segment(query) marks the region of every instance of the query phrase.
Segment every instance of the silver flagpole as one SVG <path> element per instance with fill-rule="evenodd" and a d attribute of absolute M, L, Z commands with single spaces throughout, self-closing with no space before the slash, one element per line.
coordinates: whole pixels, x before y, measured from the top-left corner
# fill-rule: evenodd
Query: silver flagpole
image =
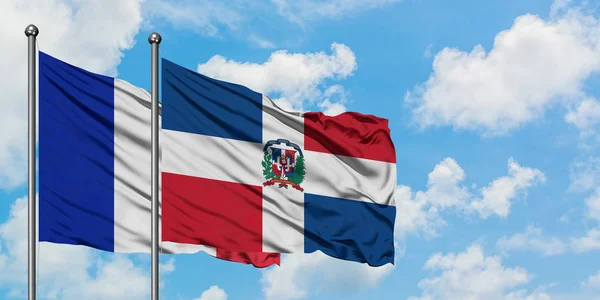
<path fill-rule="evenodd" d="M 38 28 L 32 24 L 25 28 L 25 34 L 28 39 L 28 300 L 36 300 L 36 264 L 37 224 L 36 219 L 37 215 L 36 198 L 36 136 L 37 132 L 36 111 L 37 104 L 36 99 L 36 38 L 39 32 Z"/>
<path fill-rule="evenodd" d="M 152 154 L 151 171 L 152 169 L 152 190 L 151 194 L 152 198 L 151 241 L 152 245 L 151 250 L 151 260 L 152 264 L 151 271 L 152 288 L 151 297 L 152 300 L 159 300 L 159 226 L 158 222 L 159 216 L 159 205 L 158 201 L 159 193 L 159 131 L 158 117 L 159 115 L 158 108 L 158 62 L 159 56 L 158 51 L 161 40 L 161 36 L 157 33 L 151 33 L 148 40 L 151 45 L 151 87 L 152 91 L 151 122 L 152 132 L 151 136 Z"/>

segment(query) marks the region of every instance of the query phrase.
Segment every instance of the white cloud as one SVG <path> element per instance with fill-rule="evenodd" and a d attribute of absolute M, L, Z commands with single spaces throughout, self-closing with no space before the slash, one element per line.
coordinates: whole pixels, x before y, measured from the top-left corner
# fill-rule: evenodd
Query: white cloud
<path fill-rule="evenodd" d="M 132 47 L 141 22 L 141 0 L 125 1 L 118 0 L 96 1 L 40 0 L 25 1 L 16 0 L 2 0 L 0 4 L 0 38 L 4 44 L 13 46 L 1 48 L 2 66 L 0 70 L 0 89 L 4 95 L 0 99 L 0 128 L 4 128 L 0 139 L 0 189 L 18 186 L 25 182 L 27 146 L 27 40 L 24 34 L 25 27 L 30 23 L 37 25 L 40 30 L 38 41 L 40 50 L 66 61 L 94 72 L 115 75 L 124 50 Z"/>
<path fill-rule="evenodd" d="M 554 295 L 551 295 L 543 291 L 535 291 L 530 294 L 525 290 L 520 290 L 516 292 L 512 292 L 506 295 L 502 300 L 548 300 L 555 299 Z M 570 298 L 570 300 L 574 300 L 576 299 Z"/>
<path fill-rule="evenodd" d="M 565 115 L 565 121 L 574 125 L 580 130 L 583 136 L 589 136 L 594 134 L 596 126 L 600 123 L 600 102 L 595 99 L 591 98 L 587 98 L 578 104 L 576 108 L 572 110 Z"/>
<path fill-rule="evenodd" d="M 570 170 L 570 177 L 571 183 L 568 189 L 571 191 L 587 191 L 595 188 L 600 185 L 600 158 L 596 157 L 591 157 L 584 161 L 578 161 L 573 164 Z"/>
<path fill-rule="evenodd" d="M 600 290 L 600 271 L 599 271 L 594 275 L 590 275 L 588 279 L 586 281 L 581 283 L 582 287 L 592 289 L 596 289 Z"/>
<path fill-rule="evenodd" d="M 255 35 L 251 35 L 248 39 L 259 47 L 265 49 L 272 49 L 277 47 L 274 43 L 270 41 Z"/>
<path fill-rule="evenodd" d="M 175 271 L 175 260 L 174 258 L 170 258 L 169 260 L 163 263 L 160 263 L 159 267 L 160 269 L 160 274 L 166 274 L 171 273 Z"/>
<path fill-rule="evenodd" d="M 146 299 L 149 295 L 150 284 L 148 282 L 149 277 L 147 273 L 140 268 L 135 266 L 133 262 L 123 256 L 115 256 L 110 261 L 99 260 L 97 264 L 98 271 L 92 275 L 88 275 L 85 280 L 73 281 L 66 283 L 58 295 L 62 292 L 62 299 Z M 53 276 L 60 276 L 69 271 L 64 271 Z"/>
<path fill-rule="evenodd" d="M 508 216 L 511 204 L 519 192 L 527 195 L 524 191 L 539 182 L 544 182 L 544 176 L 542 172 L 536 169 L 521 166 L 512 158 L 508 158 L 508 169 L 509 175 L 498 178 L 479 191 L 482 196 L 476 196 L 476 192 L 469 188 L 464 182 L 466 176 L 464 171 L 453 158 L 444 158 L 428 176 L 427 190 L 423 191 L 412 192 L 410 187 L 400 185 L 396 191 L 396 204 L 397 208 L 396 231 L 398 236 L 421 231 L 428 235 L 436 235 L 436 229 L 447 224 L 440 216 L 440 212 L 450 209 L 454 209 L 467 213 L 477 213 L 482 219 L 494 214 L 504 218 Z"/>
<path fill-rule="evenodd" d="M 600 228 L 594 228 L 589 230 L 585 236 L 577 238 L 571 238 L 571 246 L 573 250 L 577 253 L 600 250 Z"/>
<path fill-rule="evenodd" d="M 472 244 L 465 251 L 457 254 L 451 253 L 444 255 L 437 253 L 431 256 L 425 264 L 424 269 L 440 273 L 436 275 L 419 281 L 419 287 L 423 292 L 421 297 L 410 297 L 411 300 L 445 299 L 449 300 L 468 299 L 474 300 L 481 299 L 491 300 L 498 299 L 550 299 L 547 294 L 537 291 L 529 294 L 524 290 L 512 291 L 517 287 L 527 284 L 533 276 L 521 267 L 504 267 L 500 256 L 485 256 L 481 246 L 477 244 Z"/>
<path fill-rule="evenodd" d="M 463 204 L 469 197 L 469 193 L 466 187 L 459 185 L 465 178 L 465 172 L 454 159 L 447 158 L 435 166 L 434 170 L 428 174 L 428 190 L 424 193 L 420 194 L 417 191 L 417 197 L 421 196 L 426 197 L 431 204 L 436 207 L 443 208 L 451 207 Z"/>
<path fill-rule="evenodd" d="M 551 6 L 550 13 L 550 15 L 554 17 L 555 16 L 563 12 L 569 8 L 571 4 L 572 0 L 555 0 Z"/>
<path fill-rule="evenodd" d="M 397 210 L 395 231 L 397 236 L 402 236 L 409 233 L 414 233 L 421 231 L 428 235 L 435 235 L 437 228 L 445 225 L 445 221 L 439 217 L 439 212 L 444 209 L 455 207 L 463 207 L 470 196 L 468 189 L 461 184 L 465 177 L 464 171 L 453 158 L 444 158 L 428 175 L 427 190 L 423 191 L 412 192 L 410 187 L 401 185 L 396 190 L 396 204 Z"/>
<path fill-rule="evenodd" d="M 57 244 L 41 243 L 39 247 L 38 287 L 41 298 L 67 299 L 145 299 L 149 298 L 150 284 L 148 271 L 138 267 L 125 255 L 109 255 L 105 257 L 100 256 L 99 252 L 87 247 Z M 27 280 L 27 198 L 20 198 L 15 201 L 11 207 L 9 219 L 4 223 L 0 225 L 0 271 L 0 286 L 10 289 L 14 295 L 21 295 L 25 292 Z"/>
<path fill-rule="evenodd" d="M 562 215 L 561 216 L 559 219 L 561 222 L 565 223 L 569 223 L 570 221 L 568 214 L 569 213 L 566 213 Z"/>
<path fill-rule="evenodd" d="M 302 110 L 305 103 L 312 105 L 318 100 L 322 102 L 333 96 L 340 96 L 340 92 L 336 85 L 328 86 L 326 81 L 344 79 L 352 75 L 357 66 L 355 56 L 351 49 L 344 44 L 332 43 L 330 55 L 323 52 L 309 53 L 290 53 L 283 50 L 273 52 L 264 63 L 243 63 L 228 59 L 219 55 L 214 56 L 206 62 L 198 66 L 198 72 L 211 77 L 244 85 L 255 91 L 266 94 L 289 107 L 294 107 L 290 110 Z M 335 110 L 340 111 L 339 107 Z M 325 104 L 331 106 L 334 104 Z"/>
<path fill-rule="evenodd" d="M 219 26 L 225 26 L 230 29 L 237 29 L 246 21 L 247 17 L 242 14 L 243 9 L 241 1 L 228 1 L 228 3 L 211 0 L 184 0 L 176 1 L 154 0 L 147 0 L 143 5 L 144 15 L 151 19 L 155 23 L 161 20 L 167 20 L 175 29 L 189 29 L 203 35 L 214 36 L 220 35 Z M 150 23 L 146 25 L 152 26 Z"/>
<path fill-rule="evenodd" d="M 319 293 L 327 292 L 344 293 L 351 293 L 374 287 L 395 268 L 390 263 L 380 267 L 373 267 L 363 264 L 332 258 L 320 252 L 316 252 L 311 254 L 287 255 L 282 258 L 281 266 L 267 269 L 263 273 L 261 280 L 263 287 L 263 292 L 267 300 L 274 299 L 283 300 L 290 299 L 301 299 L 310 296 L 312 290 Z"/>
<path fill-rule="evenodd" d="M 204 291 L 199 298 L 193 299 L 196 300 L 227 300 L 227 295 L 225 291 L 217 286 L 211 286 L 208 290 Z"/>
<path fill-rule="evenodd" d="M 528 14 L 517 17 L 512 27 L 497 34 L 494 40 L 493 48 L 487 53 L 481 45 L 476 45 L 470 53 L 453 48 L 445 48 L 436 54 L 433 64 L 433 72 L 425 83 L 417 87 L 406 95 L 405 100 L 412 105 L 414 121 L 423 128 L 436 125 L 450 125 L 457 129 L 479 131 L 485 136 L 505 134 L 531 121 L 541 117 L 548 108 L 555 103 L 570 103 L 582 98 L 584 81 L 600 69 L 600 22 L 592 16 L 585 14 L 579 9 L 565 9 L 559 2 L 554 8 L 554 15 L 545 21 L 538 16 Z"/>
<path fill-rule="evenodd" d="M 595 192 L 586 199 L 585 202 L 587 209 L 587 216 L 591 219 L 598 221 L 600 224 L 600 188 L 596 188 Z"/>
<path fill-rule="evenodd" d="M 427 46 L 423 54 L 424 57 L 427 58 L 431 57 L 433 55 L 432 50 L 433 48 L 433 44 L 431 44 Z"/>
<path fill-rule="evenodd" d="M 346 109 L 344 105 L 339 103 L 331 103 L 329 99 L 325 99 L 323 102 L 319 103 L 318 107 L 319 107 L 324 114 L 327 115 L 333 116 L 338 115 L 346 111 Z"/>
<path fill-rule="evenodd" d="M 280 14 L 286 17 L 291 21 L 302 25 L 307 21 L 324 18 L 339 18 L 343 16 L 353 14 L 360 11 L 373 9 L 382 7 L 389 4 L 398 2 L 401 0 L 324 0 L 306 0 L 302 1 L 288 0 L 272 0 Z"/>
<path fill-rule="evenodd" d="M 430 204 L 426 197 L 415 197 L 409 186 L 399 186 L 396 190 L 396 196 L 395 194 L 397 213 L 396 211 L 395 234 L 399 239 L 408 234 L 422 232 L 428 236 L 433 236 L 437 235 L 437 229 L 447 224 L 439 215 L 438 209 Z M 424 193 L 420 191 L 416 193 Z"/>
<path fill-rule="evenodd" d="M 383 6 L 401 0 L 328 0 L 324 1 L 318 0 L 293 1 L 283 0 L 261 1 L 233 0 L 224 1 L 212 0 L 145 0 L 143 7 L 144 15 L 147 19 L 145 26 L 149 28 L 160 25 L 159 21 L 167 21 L 173 28 L 191 30 L 202 35 L 221 38 L 229 33 L 261 48 L 268 49 L 277 48 L 273 42 L 257 34 L 253 29 L 257 23 L 264 23 L 270 26 L 274 24 L 287 25 L 286 21 L 294 23 L 303 27 L 309 23 L 305 21 L 314 21 L 318 19 L 327 20 Z M 283 21 L 280 16 L 284 17 Z"/>
<path fill-rule="evenodd" d="M 493 214 L 503 217 L 507 217 L 510 211 L 511 199 L 515 198 L 516 194 L 525 190 L 539 183 L 544 183 L 546 179 L 543 173 L 539 170 L 520 166 L 513 158 L 509 158 L 508 165 L 509 176 L 501 177 L 495 180 L 488 186 L 483 188 L 481 192 L 483 197 L 470 203 L 470 209 L 478 212 L 482 218 L 486 218 Z"/>
<path fill-rule="evenodd" d="M 566 246 L 562 241 L 555 237 L 544 237 L 541 229 L 533 226 L 528 226 L 526 231 L 523 233 L 518 233 L 508 237 L 504 236 L 498 240 L 496 245 L 499 250 L 503 252 L 518 250 L 526 250 L 538 252 L 544 256 L 550 256 L 562 254 L 566 251 Z"/>
<path fill-rule="evenodd" d="M 346 107 L 344 105 L 346 102 L 346 94 L 343 86 L 339 85 L 333 85 L 326 90 L 324 94 L 325 99 L 318 104 L 318 108 L 326 115 L 334 116 L 342 113 L 346 111 Z"/>
<path fill-rule="evenodd" d="M 600 227 L 596 227 L 588 230 L 585 236 L 579 237 L 570 238 L 571 246 L 574 252 L 579 253 L 600 250 Z M 593 192 L 584 201 L 586 209 L 585 216 L 589 219 L 595 221 L 600 225 L 600 188 L 596 187 Z M 580 172 L 577 180 L 573 181 L 572 186 L 576 183 L 579 188 L 588 189 L 592 187 L 592 184 L 596 184 L 597 177 L 590 179 L 589 176 L 586 180 L 585 174 L 587 174 L 591 177 L 594 176 L 598 176 L 598 169 L 592 171 L 588 169 L 591 167 L 587 165 L 586 170 Z M 599 166 L 597 165 L 592 168 L 596 168 Z M 599 164 L 597 160 L 595 164 Z"/>

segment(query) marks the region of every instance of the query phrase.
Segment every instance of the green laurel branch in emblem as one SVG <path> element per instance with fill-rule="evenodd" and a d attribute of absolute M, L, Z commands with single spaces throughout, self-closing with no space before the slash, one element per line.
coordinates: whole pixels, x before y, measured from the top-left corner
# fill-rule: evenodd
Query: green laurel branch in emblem
<path fill-rule="evenodd" d="M 295 167 L 294 174 L 293 176 L 288 178 L 289 181 L 293 182 L 297 185 L 300 185 L 304 180 L 306 172 L 304 163 L 304 159 L 303 156 L 299 156 L 296 161 Z"/>
<path fill-rule="evenodd" d="M 262 162 L 263 170 L 263 176 L 264 176 L 266 180 L 268 180 L 276 178 L 276 176 L 272 170 L 271 165 L 272 167 L 272 155 L 267 152 L 264 153 L 264 158 Z"/>

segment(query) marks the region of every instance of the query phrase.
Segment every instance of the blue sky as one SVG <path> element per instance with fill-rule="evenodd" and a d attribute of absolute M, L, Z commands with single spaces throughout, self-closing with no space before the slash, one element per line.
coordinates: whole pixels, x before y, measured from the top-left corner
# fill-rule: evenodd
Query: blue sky
<path fill-rule="evenodd" d="M 0 33 L 7 46 L 0 50 L 3 66 L 0 72 L 0 87 L 7 95 L 1 99 L 0 126 L 7 128 L 0 137 L 0 298 L 23 298 L 26 285 L 25 202 L 16 199 L 26 196 L 26 65 L 24 27 L 33 22 L 40 28 L 39 49 L 92 71 L 118 77 L 149 90 L 150 48 L 146 39 L 153 30 L 162 34 L 161 55 L 183 66 L 226 80 L 241 83 L 270 96 L 287 109 L 335 112 L 356 111 L 388 118 L 397 153 L 397 201 L 396 239 L 398 251 L 395 266 L 376 269 L 315 254 L 283 256 L 282 266 L 261 270 L 212 258 L 205 254 L 163 256 L 163 299 L 600 299 L 600 188 L 599 133 L 600 9 L 594 1 L 540 0 L 523 1 L 359 0 L 294 1 L 280 0 L 250 2 L 235 0 L 224 6 L 220 1 L 110 0 L 97 5 L 89 1 L 32 1 L 30 6 L 11 0 L 0 3 Z M 149 255 L 112 255 L 74 246 L 40 245 L 40 292 L 44 299 L 149 299 Z"/>

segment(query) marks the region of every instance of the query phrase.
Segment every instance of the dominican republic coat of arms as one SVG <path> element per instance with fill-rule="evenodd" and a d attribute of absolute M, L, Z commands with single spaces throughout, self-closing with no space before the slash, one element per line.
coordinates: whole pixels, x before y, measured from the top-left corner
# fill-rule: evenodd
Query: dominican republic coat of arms
<path fill-rule="evenodd" d="M 263 174 L 266 180 L 262 185 L 269 186 L 277 184 L 279 188 L 288 188 L 288 185 L 300 191 L 304 191 L 300 184 L 304 181 L 305 173 L 304 157 L 299 146 L 285 139 L 269 140 L 263 148 L 264 154 L 264 158 L 262 162 Z"/>

